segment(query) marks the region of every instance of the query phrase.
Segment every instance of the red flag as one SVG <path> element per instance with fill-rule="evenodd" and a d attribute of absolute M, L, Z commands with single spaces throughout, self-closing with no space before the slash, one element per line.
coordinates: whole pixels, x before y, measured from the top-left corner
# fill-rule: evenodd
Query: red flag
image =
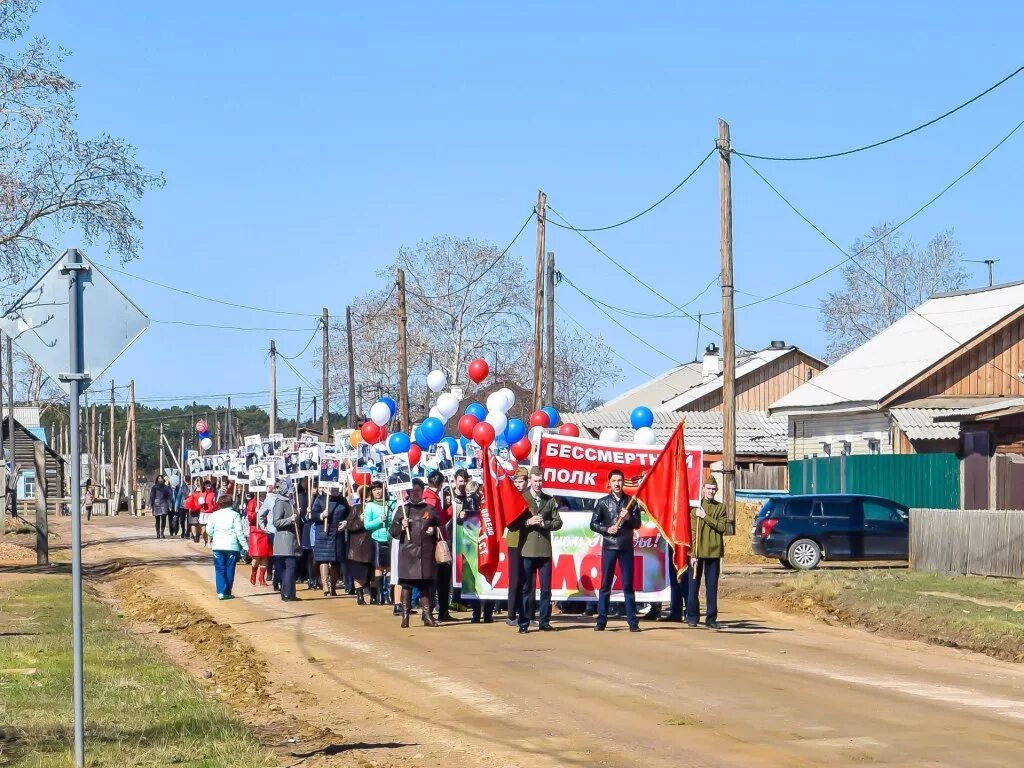
<path fill-rule="evenodd" d="M 525 513 L 528 507 L 527 503 L 512 481 L 508 473 L 486 447 L 482 454 L 483 505 L 481 511 L 481 526 L 478 547 L 478 570 L 489 582 L 493 581 L 499 562 L 499 541 L 505 529 Z"/>
<path fill-rule="evenodd" d="M 691 547 L 690 507 L 687 460 L 683 437 L 684 425 L 681 421 L 652 467 L 642 480 L 634 496 L 643 505 L 663 536 L 673 546 L 673 559 L 678 573 L 684 570 L 687 564 L 687 550 Z"/>

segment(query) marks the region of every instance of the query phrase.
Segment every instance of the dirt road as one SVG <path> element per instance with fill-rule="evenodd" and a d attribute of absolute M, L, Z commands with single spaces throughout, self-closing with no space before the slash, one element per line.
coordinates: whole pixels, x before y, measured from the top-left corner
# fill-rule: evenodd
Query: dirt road
<path fill-rule="evenodd" d="M 592 623 L 556 617 L 557 632 L 520 635 L 502 623 L 402 630 L 387 608 L 357 606 L 352 598 L 329 598 L 299 589 L 300 603 L 282 603 L 274 592 L 252 589 L 244 577 L 236 585 L 237 600 L 215 600 L 209 554 L 199 546 L 173 539 L 154 540 L 151 519 L 97 519 L 85 529 L 87 563 L 142 566 L 130 572 L 151 581 L 155 591 L 202 608 L 239 632 L 268 664 L 272 700 L 301 722 L 323 724 L 337 735 L 336 744 L 320 745 L 314 765 L 443 765 L 449 768 L 492 766 L 841 766 L 870 764 L 900 766 L 1018 766 L 1024 761 L 1024 668 L 979 656 L 832 627 L 747 604 L 724 603 L 721 632 L 653 623 L 637 636 L 614 623 L 603 635 L 592 631 Z M 306 756 L 300 743 L 291 754 Z"/>

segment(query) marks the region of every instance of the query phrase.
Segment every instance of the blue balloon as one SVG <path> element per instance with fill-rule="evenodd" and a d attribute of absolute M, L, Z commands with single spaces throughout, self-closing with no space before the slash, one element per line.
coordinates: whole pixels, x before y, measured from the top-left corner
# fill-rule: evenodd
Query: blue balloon
<path fill-rule="evenodd" d="M 472 415 L 480 421 L 486 420 L 487 410 L 483 404 L 475 402 L 466 407 L 465 413 Z"/>
<path fill-rule="evenodd" d="M 394 432 L 388 438 L 387 444 L 391 453 L 395 454 L 408 452 L 411 446 L 411 441 L 409 435 L 403 432 Z"/>
<path fill-rule="evenodd" d="M 446 436 L 438 442 L 446 447 L 450 456 L 454 457 L 457 453 L 459 448 L 459 441 L 451 436 Z"/>
<path fill-rule="evenodd" d="M 444 425 L 442 421 L 435 417 L 428 417 L 422 423 L 420 429 L 422 435 L 429 445 L 435 445 L 444 435 Z"/>
<path fill-rule="evenodd" d="M 471 441 L 463 436 L 458 439 L 459 447 L 459 452 L 463 455 L 467 455 L 468 448 L 470 445 Z"/>
<path fill-rule="evenodd" d="M 429 449 L 432 444 L 427 440 L 422 431 L 422 427 L 419 427 L 415 430 L 413 438 L 416 444 L 420 446 L 421 449 L 425 450 Z"/>
<path fill-rule="evenodd" d="M 541 410 L 547 414 L 549 418 L 549 428 L 553 428 L 557 426 L 560 421 L 560 416 L 557 410 L 552 406 L 544 406 Z"/>
<path fill-rule="evenodd" d="M 506 448 L 510 445 L 505 436 L 505 432 L 495 437 L 494 445 L 498 448 Z"/>
<path fill-rule="evenodd" d="M 527 429 L 525 424 L 521 419 L 513 418 L 507 421 L 509 422 L 505 431 L 505 438 L 510 445 L 517 442 L 526 436 Z"/>
<path fill-rule="evenodd" d="M 395 400 L 389 396 L 384 396 L 379 399 L 379 401 L 385 403 L 389 408 L 392 417 L 394 417 L 397 410 L 397 404 Z"/>
<path fill-rule="evenodd" d="M 630 422 L 633 429 L 639 429 L 645 427 L 652 427 L 654 420 L 654 415 L 650 408 L 641 405 L 634 408 L 630 414 Z"/>

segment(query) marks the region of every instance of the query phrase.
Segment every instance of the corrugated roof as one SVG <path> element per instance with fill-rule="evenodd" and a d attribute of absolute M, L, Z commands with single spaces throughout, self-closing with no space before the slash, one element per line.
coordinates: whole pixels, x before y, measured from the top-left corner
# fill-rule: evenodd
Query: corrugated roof
<path fill-rule="evenodd" d="M 771 416 L 764 412 L 750 411 L 741 411 L 736 413 L 737 453 L 743 455 L 786 455 L 787 421 L 785 417 Z M 686 441 L 688 445 L 701 448 L 707 453 L 719 453 L 723 450 L 722 425 L 723 414 L 719 412 L 667 412 L 655 411 L 653 428 L 660 442 L 667 441 L 678 422 L 686 419 Z M 630 440 L 633 431 L 630 425 L 629 410 L 609 411 L 593 410 L 585 413 L 561 413 L 563 421 L 576 424 L 592 436 L 597 437 L 603 428 L 616 428 L 624 442 Z"/>
<path fill-rule="evenodd" d="M 935 417 L 946 416 L 963 413 L 958 409 L 893 408 L 890 412 L 898 425 L 906 434 L 910 440 L 957 440 L 960 435 L 959 422 L 936 422 Z"/>
<path fill-rule="evenodd" d="M 1024 307 L 1024 282 L 995 287 L 936 296 L 923 303 L 916 311 L 905 316 L 772 405 L 772 412 L 836 406 L 875 408 L 888 396 L 958 348 L 981 334 L 989 328 Z"/>
<path fill-rule="evenodd" d="M 647 405 L 653 409 L 682 392 L 688 391 L 702 382 L 703 370 L 703 363 L 699 361 L 677 366 L 609 400 L 594 410 L 616 411 L 621 409 L 630 410 L 641 405 Z"/>
<path fill-rule="evenodd" d="M 689 390 L 671 399 L 659 406 L 650 406 L 656 410 L 671 411 L 682 411 L 689 404 L 706 395 L 721 389 L 724 381 L 720 375 L 710 381 L 700 383 Z M 793 351 L 796 347 L 788 347 L 777 349 L 771 347 L 737 359 L 736 372 L 736 379 L 738 380 L 783 356 Z"/>

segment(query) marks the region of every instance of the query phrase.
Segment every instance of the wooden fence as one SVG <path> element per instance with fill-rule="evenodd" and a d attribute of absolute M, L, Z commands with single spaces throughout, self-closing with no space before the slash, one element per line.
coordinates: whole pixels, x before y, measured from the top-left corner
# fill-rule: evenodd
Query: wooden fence
<path fill-rule="evenodd" d="M 1024 510 L 998 510 L 914 509 L 910 512 L 910 564 L 912 568 L 941 573 L 968 574 L 1020 578 L 1024 578 Z"/>

